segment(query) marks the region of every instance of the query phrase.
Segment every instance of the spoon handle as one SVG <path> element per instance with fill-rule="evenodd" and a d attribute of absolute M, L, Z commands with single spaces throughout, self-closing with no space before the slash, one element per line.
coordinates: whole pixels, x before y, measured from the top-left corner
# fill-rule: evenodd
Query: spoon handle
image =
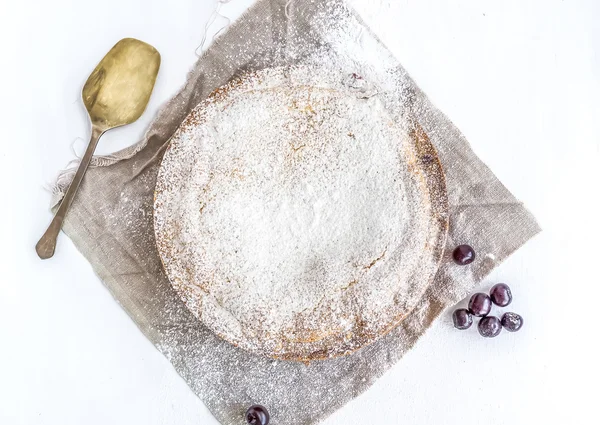
<path fill-rule="evenodd" d="M 41 259 L 46 259 L 51 258 L 54 254 L 58 235 L 61 229 L 65 217 L 75 197 L 92 157 L 100 137 L 105 131 L 93 125 L 90 141 L 74 177 L 54 217 L 47 230 L 36 245 L 36 252 Z"/>

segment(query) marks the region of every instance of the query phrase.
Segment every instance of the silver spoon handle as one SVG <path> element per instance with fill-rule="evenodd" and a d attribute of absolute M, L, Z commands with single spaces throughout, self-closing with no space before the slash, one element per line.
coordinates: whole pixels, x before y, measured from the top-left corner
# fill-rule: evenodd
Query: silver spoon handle
<path fill-rule="evenodd" d="M 41 259 L 46 259 L 51 258 L 54 254 L 58 235 L 61 229 L 65 217 L 74 199 L 88 167 L 100 137 L 105 131 L 95 126 L 92 126 L 92 132 L 89 144 L 72 181 L 53 219 L 48 228 L 36 245 L 36 252 Z"/>

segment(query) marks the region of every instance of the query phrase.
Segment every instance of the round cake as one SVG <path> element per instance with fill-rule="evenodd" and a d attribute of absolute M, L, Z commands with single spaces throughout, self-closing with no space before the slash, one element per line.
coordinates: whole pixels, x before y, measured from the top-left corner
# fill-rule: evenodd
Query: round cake
<path fill-rule="evenodd" d="M 248 75 L 218 90 L 193 110 L 172 138 L 164 156 L 156 185 L 154 218 L 157 246 L 166 272 L 172 284 L 190 310 L 217 335 L 241 348 L 279 359 L 308 361 L 348 354 L 382 336 L 399 324 L 414 308 L 435 275 L 443 250 L 447 228 L 447 203 L 444 180 L 436 152 L 418 125 L 397 125 L 379 96 L 367 96 L 351 88 L 308 85 L 287 77 L 286 70 L 274 69 Z"/>

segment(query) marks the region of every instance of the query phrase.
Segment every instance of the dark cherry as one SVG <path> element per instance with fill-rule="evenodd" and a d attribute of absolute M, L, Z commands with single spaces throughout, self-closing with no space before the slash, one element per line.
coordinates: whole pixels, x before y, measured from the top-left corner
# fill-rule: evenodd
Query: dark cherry
<path fill-rule="evenodd" d="M 483 317 L 488 315 L 491 309 L 492 303 L 490 298 L 487 294 L 483 293 L 477 293 L 473 294 L 469 301 L 468 306 L 469 311 L 474 315 L 478 317 Z"/>
<path fill-rule="evenodd" d="M 503 283 L 500 283 L 493 286 L 490 291 L 490 297 L 493 303 L 501 307 L 506 307 L 511 303 L 512 299 L 512 294 L 509 286 Z"/>
<path fill-rule="evenodd" d="M 453 319 L 454 327 L 460 330 L 464 330 L 470 328 L 473 322 L 472 314 L 466 309 L 456 309 L 453 314 Z"/>
<path fill-rule="evenodd" d="M 502 326 L 500 321 L 497 317 L 493 316 L 489 316 L 482 318 L 479 322 L 478 326 L 478 330 L 481 336 L 488 338 L 492 338 L 497 336 L 501 332 Z"/>
<path fill-rule="evenodd" d="M 264 406 L 260 405 L 253 405 L 247 410 L 246 415 L 246 420 L 248 424 L 253 425 L 268 425 L 270 419 L 269 414 L 267 410 Z"/>
<path fill-rule="evenodd" d="M 475 260 L 476 255 L 474 250 L 471 246 L 467 245 L 458 245 L 453 252 L 453 258 L 456 263 L 460 265 L 467 265 L 471 263 Z"/>
<path fill-rule="evenodd" d="M 520 315 L 511 312 L 507 312 L 502 316 L 501 323 L 502 325 L 507 331 L 514 332 L 518 331 L 522 326 L 523 324 L 523 319 Z"/>

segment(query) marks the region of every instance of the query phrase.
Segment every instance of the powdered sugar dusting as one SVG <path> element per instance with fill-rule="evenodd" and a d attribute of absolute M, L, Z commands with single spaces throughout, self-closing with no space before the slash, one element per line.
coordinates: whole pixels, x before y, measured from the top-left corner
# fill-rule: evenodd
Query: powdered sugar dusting
<path fill-rule="evenodd" d="M 277 358 L 312 359 L 349 353 L 383 335 L 409 313 L 429 283 L 439 258 L 431 248 L 441 232 L 432 207 L 417 147 L 407 128 L 394 122 L 374 86 L 356 73 L 344 74 L 328 69 L 305 66 L 269 69 L 252 74 L 221 89 L 194 110 L 171 141 L 158 180 L 155 207 L 157 242 L 168 276 L 192 312 L 220 336 L 241 347 Z"/>

